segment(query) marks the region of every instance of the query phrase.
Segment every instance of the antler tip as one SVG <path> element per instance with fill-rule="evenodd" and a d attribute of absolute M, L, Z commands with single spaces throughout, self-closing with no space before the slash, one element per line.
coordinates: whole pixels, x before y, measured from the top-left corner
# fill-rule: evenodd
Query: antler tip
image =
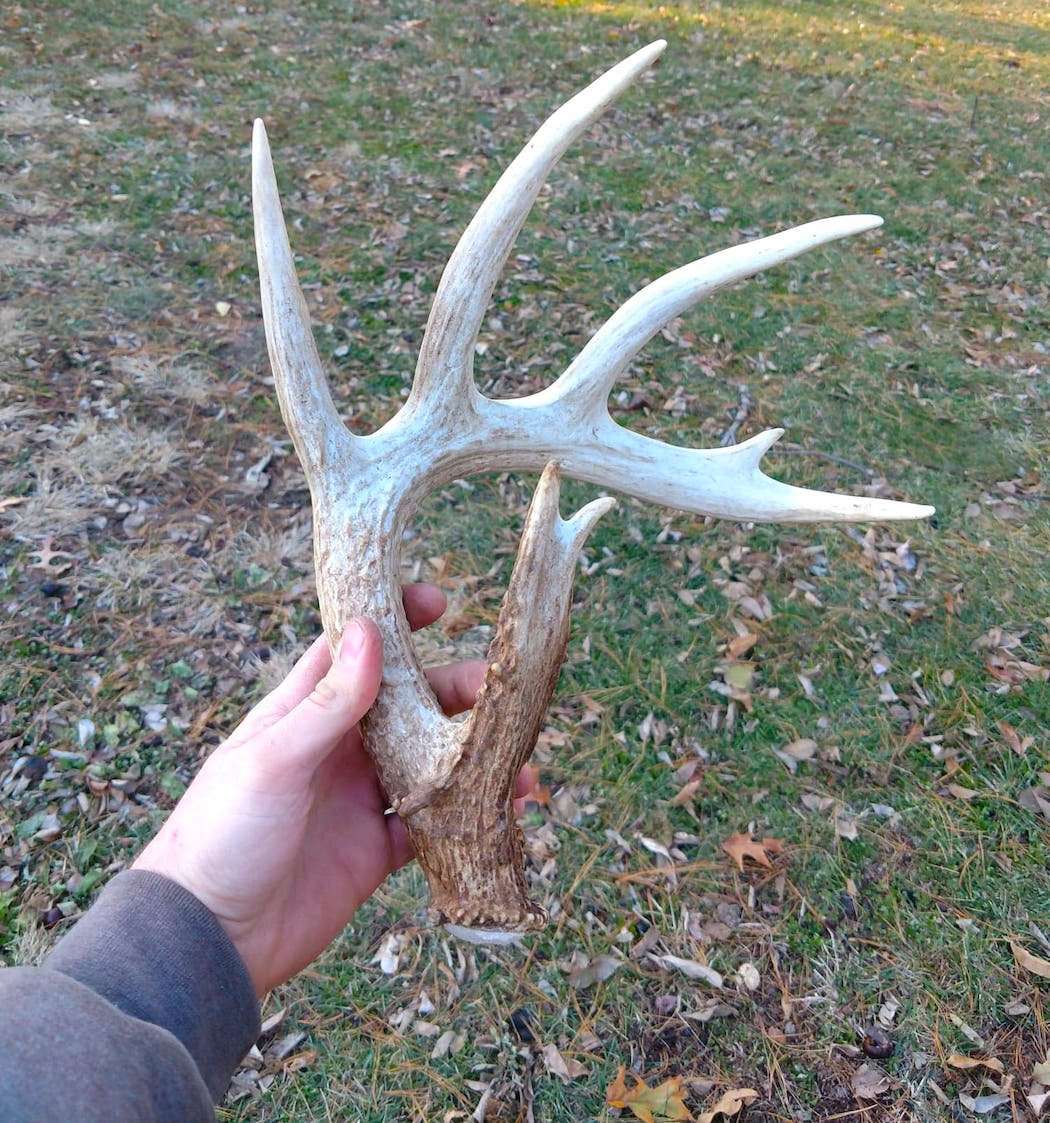
<path fill-rule="evenodd" d="M 881 216 L 873 214 L 860 214 L 853 217 L 857 225 L 857 232 L 859 233 L 879 228 L 884 224 L 884 220 Z"/>

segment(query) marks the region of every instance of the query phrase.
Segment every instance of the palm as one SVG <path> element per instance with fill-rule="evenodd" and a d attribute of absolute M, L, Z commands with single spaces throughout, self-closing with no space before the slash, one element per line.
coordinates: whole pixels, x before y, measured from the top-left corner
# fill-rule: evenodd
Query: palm
<path fill-rule="evenodd" d="M 296 874 L 289 880 L 281 925 L 286 937 L 285 947 L 295 947 L 303 962 L 291 967 L 289 974 L 311 960 L 341 931 L 357 908 L 389 874 L 409 860 L 410 852 L 399 820 L 385 814 L 386 803 L 373 766 L 362 744 L 359 732 L 349 733 L 317 772 L 313 785 L 313 801 L 304 829 Z"/>

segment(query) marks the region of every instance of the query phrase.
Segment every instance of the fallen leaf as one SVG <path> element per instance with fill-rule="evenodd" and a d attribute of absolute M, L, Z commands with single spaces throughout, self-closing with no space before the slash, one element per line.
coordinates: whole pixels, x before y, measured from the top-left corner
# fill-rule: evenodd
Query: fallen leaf
<path fill-rule="evenodd" d="M 997 724 L 1007 745 L 1019 756 L 1024 756 L 1029 748 L 1034 744 L 1034 737 L 1029 735 L 1022 739 L 1014 727 L 1004 720 L 1000 720 Z"/>
<path fill-rule="evenodd" d="M 682 806 L 691 803 L 702 784 L 702 779 L 693 779 L 686 783 L 669 802 L 673 806 Z"/>
<path fill-rule="evenodd" d="M 713 1123 L 717 1116 L 721 1115 L 725 1117 L 736 1115 L 742 1107 L 758 1096 L 758 1092 L 752 1089 L 746 1088 L 726 1091 L 714 1106 L 699 1116 L 698 1123 Z"/>
<path fill-rule="evenodd" d="M 959 1101 L 967 1108 L 977 1114 L 987 1114 L 1010 1102 L 1010 1096 L 1003 1094 L 988 1095 L 974 1098 L 960 1092 Z"/>
<path fill-rule="evenodd" d="M 399 956 L 407 937 L 403 932 L 387 932 L 371 962 L 379 964 L 382 972 L 387 975 L 392 975 L 396 973 L 399 965 Z"/>
<path fill-rule="evenodd" d="M 1026 970 L 1044 979 L 1050 979 L 1050 961 L 1043 959 L 1032 954 L 1016 942 L 1011 941 L 1010 946 L 1017 964 Z"/>
<path fill-rule="evenodd" d="M 865 1063 L 855 1071 L 851 1083 L 854 1094 L 861 1099 L 874 1100 L 890 1089 L 890 1081 L 887 1075 L 879 1066 L 869 1063 Z"/>
<path fill-rule="evenodd" d="M 466 1034 L 458 1033 L 454 1030 L 446 1030 L 437 1040 L 430 1051 L 430 1060 L 439 1060 L 443 1057 L 448 1057 L 450 1053 L 457 1053 L 462 1048 L 466 1038 Z"/>
<path fill-rule="evenodd" d="M 1005 1071 L 1002 1064 L 997 1058 L 983 1058 L 966 1056 L 957 1053 L 953 1053 L 946 1058 L 946 1063 L 951 1067 L 962 1070 L 968 1070 L 982 1067 L 1001 1074 Z"/>
<path fill-rule="evenodd" d="M 737 662 L 727 665 L 722 673 L 727 684 L 737 690 L 744 691 L 750 689 L 755 673 L 753 664 L 746 662 Z"/>
<path fill-rule="evenodd" d="M 759 987 L 761 980 L 760 974 L 756 967 L 750 962 L 746 962 L 741 964 L 737 971 L 737 975 L 741 982 L 748 990 L 753 991 Z"/>
<path fill-rule="evenodd" d="M 614 1081 L 607 1089 L 606 1100 L 608 1106 L 620 1109 L 629 1109 L 636 1118 L 646 1123 L 671 1123 L 675 1121 L 687 1121 L 693 1119 L 682 1098 L 682 1079 L 677 1077 L 670 1078 L 655 1088 L 650 1088 L 642 1079 L 636 1078 L 635 1088 L 628 1089 L 625 1082 L 625 1067 L 621 1066 Z"/>
<path fill-rule="evenodd" d="M 985 1042 L 978 1032 L 958 1015 L 954 1013 L 948 1013 L 949 1019 L 964 1036 L 976 1046 L 981 1049 L 985 1049 Z"/>
<path fill-rule="evenodd" d="M 705 1024 L 715 1018 L 735 1016 L 738 1012 L 735 1008 L 724 1002 L 712 997 L 705 1000 L 697 1010 L 685 1012 L 680 1016 L 684 1018 L 700 1022 Z"/>
<path fill-rule="evenodd" d="M 749 651 L 758 642 L 759 636 L 755 633 L 747 632 L 736 637 L 727 643 L 727 654 L 734 659 L 738 659 Z"/>
<path fill-rule="evenodd" d="M 803 738 L 791 742 L 785 745 L 780 749 L 772 749 L 774 755 L 786 765 L 792 774 L 796 773 L 798 763 L 810 760 L 817 753 L 818 745 L 813 739 Z"/>
<path fill-rule="evenodd" d="M 37 558 L 36 562 L 30 563 L 29 568 L 42 570 L 53 575 L 59 575 L 70 568 L 72 562 L 60 562 L 56 564 L 52 564 L 56 558 L 73 558 L 72 554 L 52 549 L 52 537 L 48 536 L 39 550 L 33 552 L 30 556 Z"/>
<path fill-rule="evenodd" d="M 649 958 L 666 969 L 679 971 L 691 979 L 703 981 L 708 983 L 716 988 L 721 988 L 723 984 L 723 978 L 721 974 L 713 969 L 697 961 L 678 957 L 671 955 L 653 956 Z"/>
<path fill-rule="evenodd" d="M 835 815 L 833 822 L 836 836 L 850 841 L 858 839 L 857 819 L 843 810 L 839 810 Z"/>
<path fill-rule="evenodd" d="M 300 1071 L 316 1062 L 318 1055 L 316 1050 L 308 1049 L 300 1052 L 290 1057 L 282 1063 L 282 1071 L 290 1074 Z"/>
<path fill-rule="evenodd" d="M 1050 1052 L 1048 1052 L 1045 1060 L 1041 1062 L 1037 1062 L 1033 1067 L 1032 1078 L 1036 1081 L 1045 1086 L 1050 1085 Z"/>
<path fill-rule="evenodd" d="M 1050 821 L 1050 787 L 1035 786 L 1018 793 L 1018 803 L 1026 809 L 1041 814 Z"/>
<path fill-rule="evenodd" d="M 833 797 L 827 796 L 821 796 L 815 793 L 806 792 L 802 795 L 801 800 L 804 807 L 808 810 L 816 812 L 824 812 L 834 805 L 836 801 Z"/>
<path fill-rule="evenodd" d="M 570 985 L 579 990 L 588 988 L 598 982 L 603 982 L 612 976 L 623 964 L 623 960 L 610 955 L 599 955 L 585 965 L 570 972 L 569 977 Z"/>
<path fill-rule="evenodd" d="M 674 861 L 667 847 L 653 839 L 640 834 L 636 836 L 645 848 L 656 855 L 665 859 L 669 863 L 673 864 Z"/>
<path fill-rule="evenodd" d="M 900 1007 L 900 1003 L 895 997 L 891 996 L 881 1005 L 877 1017 L 878 1022 L 884 1029 L 888 1029 L 892 1027 L 895 1017 Z"/>
<path fill-rule="evenodd" d="M 559 1078 L 564 1082 L 568 1082 L 587 1073 L 587 1068 L 579 1062 L 564 1058 L 556 1046 L 552 1044 L 542 1046 L 540 1051 L 545 1067 L 550 1074 Z"/>
<path fill-rule="evenodd" d="M 731 836 L 722 843 L 722 848 L 732 859 L 741 871 L 744 869 L 744 860 L 749 857 L 758 864 L 766 868 L 773 868 L 770 856 L 781 853 L 783 849 L 783 842 L 775 838 L 767 837 L 756 841 L 748 834 L 737 833 Z"/>

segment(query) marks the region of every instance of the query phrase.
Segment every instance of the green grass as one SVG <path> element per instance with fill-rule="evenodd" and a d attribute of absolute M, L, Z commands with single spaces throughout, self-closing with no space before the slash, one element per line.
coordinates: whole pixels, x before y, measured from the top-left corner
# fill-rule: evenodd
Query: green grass
<path fill-rule="evenodd" d="M 1018 801 L 1050 768 L 1050 686 L 988 665 L 991 657 L 1050 667 L 1047 212 L 1050 15 L 1022 0 L 834 4 L 802 0 L 707 3 L 255 3 L 212 20 L 197 4 L 89 1 L 18 7 L 3 18 L 0 146 L 0 498 L 13 497 L 0 543 L 0 955 L 11 961 L 38 949 L 48 909 L 75 916 L 104 879 L 134 855 L 208 751 L 260 692 L 259 663 L 277 666 L 318 630 L 306 534 L 289 534 L 309 500 L 293 456 L 275 457 L 265 492 L 243 487 L 244 472 L 283 437 L 261 333 L 250 223 L 247 149 L 251 117 L 266 116 L 299 266 L 336 397 L 353 428 L 366 432 L 393 414 L 407 389 L 430 298 L 450 249 L 487 188 L 546 113 L 604 68 L 656 36 L 670 40 L 664 60 L 563 159 L 520 239 L 483 331 L 478 382 L 515 395 L 548 382 L 611 311 L 646 281 L 707 251 L 827 214 L 872 210 L 887 219 L 881 232 L 821 251 L 708 300 L 647 349 L 612 398 L 618 421 L 680 444 L 716 444 L 746 383 L 754 403 L 740 437 L 783 423 L 788 433 L 766 462 L 778 479 L 831 490 L 870 490 L 938 505 L 936 522 L 874 529 L 716 525 L 627 502 L 595 532 L 578 586 L 572 642 L 541 763 L 555 802 L 527 819 L 553 924 L 522 953 L 466 952 L 420 924 L 426 889 L 413 869 L 388 883 L 317 966 L 270 1000 L 306 1038 L 288 1060 L 266 1060 L 263 1089 L 224 1108 L 229 1121 L 465 1119 L 491 1082 L 491 1118 L 606 1119 L 605 1089 L 621 1063 L 651 1083 L 682 1075 L 697 1115 L 727 1086 L 757 1089 L 748 1119 L 949 1119 L 980 1078 L 947 1065 L 951 1052 L 997 1057 L 1012 1078 L 1014 1119 L 1023 1119 L 1032 1066 L 1046 1056 L 1045 985 L 1013 963 L 1010 938 L 1045 956 L 1032 924 L 1050 930 L 1047 824 Z M 455 627 L 422 640 L 434 656 L 483 650 L 500 601 L 531 481 L 481 477 L 428 500 L 405 552 L 450 592 Z M 55 433 L 81 415 L 166 431 L 183 459 L 161 476 L 141 467 L 87 487 L 76 481 L 87 448 L 59 457 Z M 621 953 L 654 924 L 665 953 L 707 960 L 726 975 L 731 1016 L 688 1020 L 711 993 L 641 957 L 586 991 L 570 986 L 571 956 Z M 897 999 L 890 1089 L 876 1104 L 853 1098 L 860 1032 L 890 997 Z M 756 632 L 752 705 L 727 726 L 718 667 L 737 620 Z M 719 844 L 746 829 L 785 841 L 775 869 L 734 871 Z M 432 1060 L 433 1039 L 392 1023 L 425 992 L 436 1008 L 423 1019 L 466 1035 L 458 1054 Z M 750 620 L 725 594 L 727 581 L 746 581 L 773 606 L 769 620 Z M 370 959 L 392 925 L 407 936 L 399 973 L 386 978 Z M 679 846 L 686 867 L 672 886 L 637 837 Z M 538 1048 L 553 1044 L 588 1070 L 567 1084 L 546 1072 Z M 771 751 L 805 736 L 821 748 L 792 775 Z M 692 805 L 675 806 L 676 768 L 700 751 Z M 54 577 L 31 566 L 48 535 L 70 566 Z M 568 823 L 555 812 L 565 790 L 587 811 Z M 754 993 L 731 981 L 744 961 L 762 976 Z M 834 809 L 855 820 L 855 839 L 835 833 Z M 1002 723 L 1035 742 L 1020 756 Z M 835 800 L 822 812 L 803 805 L 804 794 Z M 567 486 L 566 509 L 594 491 Z M 514 1034 L 527 1008 L 534 1042 Z M 53 815 L 58 837 L 35 837 Z"/>

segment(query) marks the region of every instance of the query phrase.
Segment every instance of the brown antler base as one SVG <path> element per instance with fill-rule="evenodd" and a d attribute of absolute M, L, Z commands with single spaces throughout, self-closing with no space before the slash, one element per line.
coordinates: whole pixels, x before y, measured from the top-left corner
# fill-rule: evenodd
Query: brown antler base
<path fill-rule="evenodd" d="M 432 912 L 437 920 L 474 931 L 475 938 L 501 939 L 545 926 L 546 910 L 529 900 L 524 873 L 522 835 L 514 817 L 513 796 L 517 776 L 533 752 L 567 647 L 573 578 L 579 551 L 596 520 L 615 503 L 603 498 L 588 505 L 569 521 L 559 515 L 559 477 L 556 463 L 545 469 L 528 511 L 514 569 L 489 650 L 487 673 L 470 718 L 459 728 L 459 756 L 439 790 L 393 801 L 401 813 L 430 887 Z"/>

